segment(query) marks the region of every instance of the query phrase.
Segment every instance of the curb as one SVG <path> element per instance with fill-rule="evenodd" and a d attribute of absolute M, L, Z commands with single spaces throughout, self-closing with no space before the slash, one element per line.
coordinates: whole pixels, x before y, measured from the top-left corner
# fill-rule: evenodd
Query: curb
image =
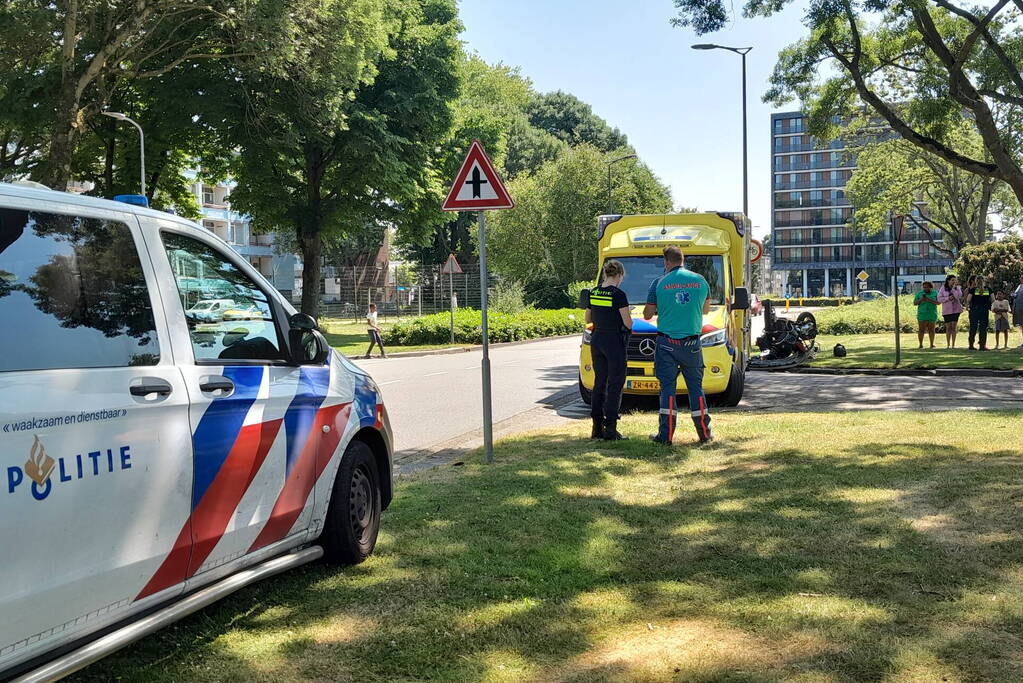
<path fill-rule="evenodd" d="M 387 358 L 404 358 L 456 354 L 482 350 L 482 345 L 473 345 L 471 346 L 463 346 L 449 347 L 440 349 L 417 351 L 388 353 Z M 491 343 L 489 348 L 495 348 L 506 347 L 530 344 L 562 339 L 573 336 L 574 335 L 562 335 L 556 336 L 508 342 Z M 362 360 L 362 357 L 348 357 L 353 360 Z"/>
<path fill-rule="evenodd" d="M 841 376 L 848 375 L 879 376 L 923 376 L 946 377 L 982 377 L 1015 378 L 1023 377 L 1023 370 L 1000 370 L 967 368 L 931 369 L 837 368 L 798 367 L 786 369 L 775 370 L 765 369 L 750 369 L 759 372 Z"/>

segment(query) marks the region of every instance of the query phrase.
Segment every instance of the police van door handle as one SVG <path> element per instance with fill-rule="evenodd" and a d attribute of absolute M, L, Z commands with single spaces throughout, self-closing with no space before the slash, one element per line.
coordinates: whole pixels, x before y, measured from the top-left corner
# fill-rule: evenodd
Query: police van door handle
<path fill-rule="evenodd" d="M 129 390 L 133 396 L 144 397 L 154 394 L 161 396 L 167 396 L 171 394 L 172 388 L 170 384 L 164 381 L 156 380 L 151 380 L 147 383 L 143 383 L 130 386 Z"/>
<path fill-rule="evenodd" d="M 199 386 L 200 391 L 207 393 L 221 391 L 225 393 L 229 393 L 233 391 L 235 387 L 234 383 L 229 379 L 222 377 L 218 378 L 210 377 L 201 383 Z"/>

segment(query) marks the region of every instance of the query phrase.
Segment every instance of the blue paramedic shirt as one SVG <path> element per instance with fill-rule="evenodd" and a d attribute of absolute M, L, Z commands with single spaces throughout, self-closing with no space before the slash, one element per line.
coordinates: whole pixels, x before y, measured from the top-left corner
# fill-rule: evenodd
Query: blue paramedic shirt
<path fill-rule="evenodd" d="M 710 292 L 709 286 L 704 277 L 679 265 L 652 282 L 647 299 L 647 303 L 657 305 L 658 331 L 670 337 L 677 339 L 701 334 L 703 325 L 703 309 Z"/>

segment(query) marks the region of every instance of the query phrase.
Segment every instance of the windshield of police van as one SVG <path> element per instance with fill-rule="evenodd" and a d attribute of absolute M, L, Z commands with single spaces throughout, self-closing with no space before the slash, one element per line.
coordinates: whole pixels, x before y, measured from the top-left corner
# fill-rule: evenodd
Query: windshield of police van
<path fill-rule="evenodd" d="M 629 303 L 634 305 L 645 304 L 651 283 L 657 278 L 664 274 L 664 264 L 662 256 L 637 256 L 616 258 L 624 265 L 625 277 L 620 287 L 626 292 Z M 724 289 L 725 285 L 723 257 L 719 255 L 685 255 L 684 267 L 701 275 L 707 280 L 710 288 L 710 300 L 713 305 L 721 305 L 724 301 Z"/>

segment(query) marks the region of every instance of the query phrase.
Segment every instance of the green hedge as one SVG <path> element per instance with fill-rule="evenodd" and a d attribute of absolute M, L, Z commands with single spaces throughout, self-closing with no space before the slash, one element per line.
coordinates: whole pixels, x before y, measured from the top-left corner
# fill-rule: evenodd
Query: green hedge
<path fill-rule="evenodd" d="M 564 309 L 546 310 L 528 309 L 512 316 L 490 310 L 488 318 L 490 342 L 508 342 L 581 333 L 584 328 L 584 313 L 576 309 Z M 396 323 L 384 336 L 385 344 L 396 346 L 443 344 L 450 341 L 450 313 L 437 313 L 405 322 Z M 482 316 L 479 310 L 464 308 L 455 313 L 455 342 L 462 344 L 482 344 L 482 334 L 481 330 Z"/>
<path fill-rule="evenodd" d="M 894 299 L 885 299 L 858 303 L 851 306 L 845 306 L 815 313 L 819 333 L 830 335 L 867 334 L 886 332 L 894 332 Z M 917 330 L 916 308 L 913 304 L 913 296 L 904 295 L 900 297 L 900 319 L 902 331 L 912 332 Z M 960 319 L 958 328 L 962 331 L 968 331 L 968 317 L 965 310 Z M 940 305 L 938 331 L 944 331 L 944 323 L 940 321 Z"/>
<path fill-rule="evenodd" d="M 846 297 L 836 298 L 812 297 L 802 298 L 802 305 L 799 298 L 794 298 L 790 300 L 792 306 L 822 307 L 826 307 L 844 305 L 848 305 L 855 303 L 853 299 Z M 771 298 L 764 301 L 770 301 L 774 304 L 776 308 L 784 308 L 786 299 L 779 299 Z"/>

